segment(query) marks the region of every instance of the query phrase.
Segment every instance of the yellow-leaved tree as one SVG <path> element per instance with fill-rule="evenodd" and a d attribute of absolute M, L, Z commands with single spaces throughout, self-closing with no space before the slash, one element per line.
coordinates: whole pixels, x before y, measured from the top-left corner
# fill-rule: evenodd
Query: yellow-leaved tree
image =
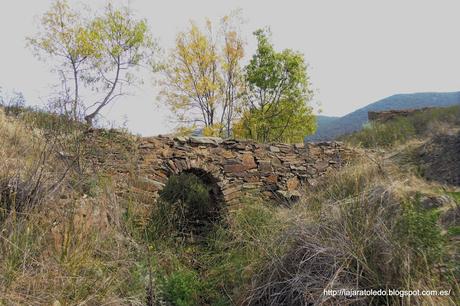
<path fill-rule="evenodd" d="M 218 29 L 215 31 L 211 21 L 207 20 L 205 28 L 201 29 L 195 22 L 191 22 L 189 30 L 177 34 L 175 47 L 171 50 L 162 69 L 163 77 L 160 83 L 162 88 L 159 101 L 166 104 L 173 113 L 178 124 L 181 129 L 185 126 L 191 128 L 202 128 L 205 135 L 212 136 L 230 136 L 232 123 L 238 112 L 238 104 L 241 97 L 243 86 L 243 80 L 241 64 L 244 54 L 244 43 L 239 30 L 240 19 L 238 12 L 221 19 Z"/>

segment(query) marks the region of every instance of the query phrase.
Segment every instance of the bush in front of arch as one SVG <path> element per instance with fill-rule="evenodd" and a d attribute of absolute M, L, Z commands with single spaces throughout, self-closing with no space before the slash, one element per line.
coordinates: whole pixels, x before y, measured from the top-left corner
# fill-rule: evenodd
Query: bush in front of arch
<path fill-rule="evenodd" d="M 215 222 L 219 216 L 219 207 L 211 195 L 211 191 L 212 187 L 203 182 L 199 177 L 192 173 L 183 173 L 171 176 L 163 189 L 159 192 L 159 197 L 155 204 L 147 230 L 148 240 L 152 240 L 164 237 L 170 237 L 176 235 L 182 236 L 191 234 L 200 235 L 210 228 L 211 224 Z"/>

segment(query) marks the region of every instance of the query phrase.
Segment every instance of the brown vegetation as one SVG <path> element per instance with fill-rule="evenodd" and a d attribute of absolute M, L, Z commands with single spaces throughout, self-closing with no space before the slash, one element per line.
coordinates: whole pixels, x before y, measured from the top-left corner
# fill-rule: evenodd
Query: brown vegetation
<path fill-rule="evenodd" d="M 0 304 L 69 305 L 95 305 L 106 304 L 129 305 L 161 304 L 186 305 L 238 305 L 375 304 L 455 305 L 459 295 L 458 278 L 459 190 L 450 185 L 427 181 L 421 175 L 418 151 L 423 140 L 410 141 L 402 145 L 394 144 L 389 151 L 362 151 L 361 158 L 337 172 L 326 173 L 312 186 L 304 189 L 299 202 L 289 207 L 277 205 L 253 191 L 218 213 L 218 218 L 199 219 L 203 214 L 190 213 L 190 208 L 212 199 L 212 186 L 200 173 L 189 173 L 186 179 L 166 180 L 164 205 L 155 202 L 148 193 L 142 193 L 143 184 L 136 175 L 139 154 L 136 137 L 119 131 L 64 129 L 69 125 L 39 113 L 28 113 L 12 118 L 0 114 L 0 177 L 2 181 L 0 231 Z M 449 296 L 399 297 L 334 297 L 323 295 L 323 289 L 370 289 L 451 290 Z M 192 224 L 206 227 L 206 231 L 194 231 Z M 191 191 L 174 194 L 175 187 Z"/>

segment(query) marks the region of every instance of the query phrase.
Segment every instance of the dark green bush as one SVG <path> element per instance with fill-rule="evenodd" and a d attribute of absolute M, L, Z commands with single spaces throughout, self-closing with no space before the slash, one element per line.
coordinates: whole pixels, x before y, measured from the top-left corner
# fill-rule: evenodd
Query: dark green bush
<path fill-rule="evenodd" d="M 171 176 L 166 184 L 159 194 L 159 198 L 155 204 L 148 230 L 148 239 L 151 240 L 156 236 L 171 236 L 171 233 L 187 234 L 191 233 L 196 234 L 201 234 L 209 230 L 212 224 L 217 221 L 220 215 L 220 204 L 211 191 L 212 186 L 203 182 L 199 177 L 191 173 L 183 173 Z"/>

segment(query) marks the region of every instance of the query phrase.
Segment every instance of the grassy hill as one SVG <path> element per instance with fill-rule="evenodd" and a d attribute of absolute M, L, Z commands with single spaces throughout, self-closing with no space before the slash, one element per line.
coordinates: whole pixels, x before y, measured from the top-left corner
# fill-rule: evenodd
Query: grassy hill
<path fill-rule="evenodd" d="M 425 93 L 401 94 L 394 95 L 375 102 L 346 115 L 338 118 L 334 117 L 319 116 L 317 132 L 313 135 L 306 137 L 305 140 L 308 141 L 329 140 L 337 138 L 338 136 L 360 130 L 367 121 L 367 115 L 368 111 L 376 111 L 396 109 L 404 109 L 430 107 L 437 107 L 448 106 L 456 104 L 460 104 L 460 92 L 436 93 L 430 91 Z"/>
<path fill-rule="evenodd" d="M 369 125 L 365 130 L 343 137 L 357 151 L 356 160 L 339 172 L 326 175 L 315 187 L 304 187 L 300 201 L 287 206 L 269 200 L 259 193 L 248 194 L 198 236 L 185 232 L 183 226 L 195 222 L 185 218 L 188 209 L 202 203 L 210 204 L 206 184 L 196 176 L 174 176 L 166 184 L 158 201 L 143 197 L 137 180 L 135 163 L 137 138 L 123 131 L 103 130 L 88 130 L 61 117 L 39 112 L 15 113 L 13 117 L 0 113 L 0 305 L 352 305 L 457 305 L 460 297 L 459 283 L 460 191 L 454 172 L 442 177 L 444 171 L 432 172 L 433 169 L 459 167 L 457 150 L 460 137 L 460 106 L 381 124 Z M 348 289 L 448 290 L 446 295 L 430 296 L 372 296 L 352 297 L 325 295 L 323 290 Z"/>

